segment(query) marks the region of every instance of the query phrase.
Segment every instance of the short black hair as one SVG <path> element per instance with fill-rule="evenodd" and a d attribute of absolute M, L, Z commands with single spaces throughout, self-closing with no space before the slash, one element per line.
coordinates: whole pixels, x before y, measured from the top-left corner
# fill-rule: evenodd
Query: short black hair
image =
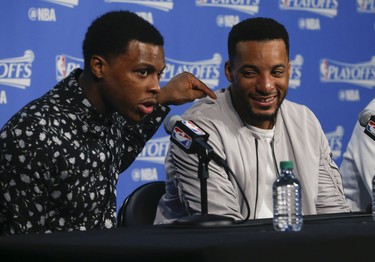
<path fill-rule="evenodd" d="M 106 13 L 94 20 L 87 30 L 83 44 L 83 53 L 85 64 L 85 66 L 88 66 L 93 55 L 100 55 L 107 59 L 109 59 L 115 56 L 126 52 L 130 41 L 135 40 L 146 43 L 162 46 L 164 45 L 164 39 L 158 30 L 150 23 L 133 12 L 120 10 L 122 11 L 113 11 Z"/>
<path fill-rule="evenodd" d="M 289 57 L 289 35 L 285 27 L 281 24 L 271 18 L 256 17 L 254 18 L 249 18 L 240 22 L 232 27 L 228 37 L 228 54 L 230 61 L 236 54 L 236 46 L 238 42 L 245 41 L 266 41 L 278 39 L 282 39 L 285 44 L 288 57 Z"/>

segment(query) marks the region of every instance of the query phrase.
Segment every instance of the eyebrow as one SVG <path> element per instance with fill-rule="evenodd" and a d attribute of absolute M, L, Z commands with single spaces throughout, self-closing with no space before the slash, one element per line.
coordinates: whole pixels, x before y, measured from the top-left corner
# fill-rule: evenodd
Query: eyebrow
<path fill-rule="evenodd" d="M 142 68 L 145 67 L 147 70 L 152 71 L 157 71 L 155 66 L 151 64 L 145 63 L 141 63 L 136 66 Z M 165 64 L 162 69 L 159 71 L 161 72 L 165 70 L 166 66 Z"/>
<path fill-rule="evenodd" d="M 244 69 L 249 68 L 256 70 L 256 71 L 260 69 L 256 66 L 251 64 L 246 64 L 242 66 L 241 65 L 240 70 Z M 273 66 L 272 65 L 272 69 L 279 68 L 279 67 L 286 68 L 288 68 L 286 67 L 288 66 L 283 63 L 279 64 L 277 64 Z"/>
<path fill-rule="evenodd" d="M 256 70 L 258 70 L 258 67 L 254 65 L 250 64 L 244 64 L 246 65 L 242 65 L 240 68 L 240 70 L 246 69 L 249 68 Z"/>
<path fill-rule="evenodd" d="M 283 63 L 279 64 L 278 64 L 272 67 L 273 68 L 281 67 L 288 68 L 286 67 L 288 66 Z"/>

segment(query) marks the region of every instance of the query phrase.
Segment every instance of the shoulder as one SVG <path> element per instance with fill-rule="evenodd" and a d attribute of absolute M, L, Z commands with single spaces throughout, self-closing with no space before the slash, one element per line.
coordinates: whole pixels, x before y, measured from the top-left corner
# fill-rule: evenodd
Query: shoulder
<path fill-rule="evenodd" d="M 288 100 L 285 100 L 280 108 L 280 112 L 279 116 L 282 120 L 286 127 L 288 129 L 292 132 L 291 130 L 295 130 L 299 132 L 304 132 L 312 134 L 318 134 L 320 135 L 323 131 L 320 122 L 316 116 L 311 109 L 304 105 L 293 102 Z"/>
<path fill-rule="evenodd" d="M 305 105 L 301 104 L 285 99 L 282 104 L 281 106 L 281 110 L 292 113 L 292 112 L 298 114 L 313 114 L 313 112 Z"/>
<path fill-rule="evenodd" d="M 195 104 L 182 115 L 182 119 L 191 120 L 193 121 L 212 135 L 215 133 L 224 135 L 223 134 L 235 133 L 244 125 L 234 109 L 231 101 L 229 92 L 227 89 L 224 89 L 216 91 L 217 99 L 205 98 L 199 101 Z"/>
<path fill-rule="evenodd" d="M 212 99 L 208 97 L 202 99 L 197 102 L 184 113 L 183 117 L 205 118 L 214 121 L 221 121 L 230 122 L 234 121 L 238 119 L 238 117 L 235 111 L 231 102 L 230 93 L 228 89 L 221 89 L 216 91 L 217 99 Z"/>
<path fill-rule="evenodd" d="M 280 108 L 281 113 L 283 116 L 287 116 L 287 118 L 292 119 L 296 121 L 309 121 L 313 120 L 314 121 L 318 121 L 317 117 L 316 116 L 310 108 L 305 105 L 290 101 L 290 100 L 285 99 L 282 104 Z"/>

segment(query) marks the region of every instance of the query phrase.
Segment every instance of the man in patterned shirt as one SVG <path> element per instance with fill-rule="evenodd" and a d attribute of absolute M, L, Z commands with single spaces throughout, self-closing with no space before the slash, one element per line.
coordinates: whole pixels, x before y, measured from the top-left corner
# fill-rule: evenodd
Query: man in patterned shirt
<path fill-rule="evenodd" d="M 84 70 L 77 69 L 43 96 L 30 103 L 13 116 L 0 132 L 0 235 L 112 228 L 116 223 L 116 186 L 119 174 L 129 166 L 141 151 L 145 144 L 154 134 L 169 111 L 168 105 L 179 105 L 208 95 L 216 99 L 215 94 L 192 74 L 182 73 L 174 78 L 161 89 L 159 85 L 160 77 L 166 65 L 163 48 L 164 41 L 159 31 L 152 25 L 135 14 L 127 11 L 114 11 L 103 15 L 94 21 L 88 29 L 83 44 Z"/>

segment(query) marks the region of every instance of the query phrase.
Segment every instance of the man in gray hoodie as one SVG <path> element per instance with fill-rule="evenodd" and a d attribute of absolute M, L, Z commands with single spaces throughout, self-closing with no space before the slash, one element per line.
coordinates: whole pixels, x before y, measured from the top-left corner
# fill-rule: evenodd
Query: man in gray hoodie
<path fill-rule="evenodd" d="M 305 106 L 286 100 L 291 67 L 289 56 L 289 36 L 284 26 L 270 18 L 250 18 L 239 23 L 232 28 L 228 38 L 228 51 L 229 59 L 225 64 L 225 75 L 231 86 L 216 92 L 217 100 L 206 98 L 193 105 L 182 117 L 187 120 L 192 120 L 210 135 L 208 142 L 219 156 L 226 160 L 235 177 L 230 176 L 224 169 L 212 161 L 209 162 L 209 177 L 207 181 L 208 201 L 208 213 L 226 216 L 239 221 L 244 220 L 250 211 L 249 219 L 272 217 L 272 184 L 279 174 L 278 163 L 284 160 L 292 160 L 295 165 L 294 171 L 302 186 L 302 210 L 304 215 L 341 212 L 350 212 L 344 196 L 341 176 L 336 165 L 331 157 L 331 149 L 319 122 L 315 115 Z M 201 213 L 200 181 L 197 174 L 199 161 L 195 154 L 188 154 L 172 143 L 166 158 L 166 194 L 161 198 L 158 208 L 155 223 L 168 223 L 178 218 Z M 249 203 L 251 211 L 247 210 L 241 188 Z"/>

